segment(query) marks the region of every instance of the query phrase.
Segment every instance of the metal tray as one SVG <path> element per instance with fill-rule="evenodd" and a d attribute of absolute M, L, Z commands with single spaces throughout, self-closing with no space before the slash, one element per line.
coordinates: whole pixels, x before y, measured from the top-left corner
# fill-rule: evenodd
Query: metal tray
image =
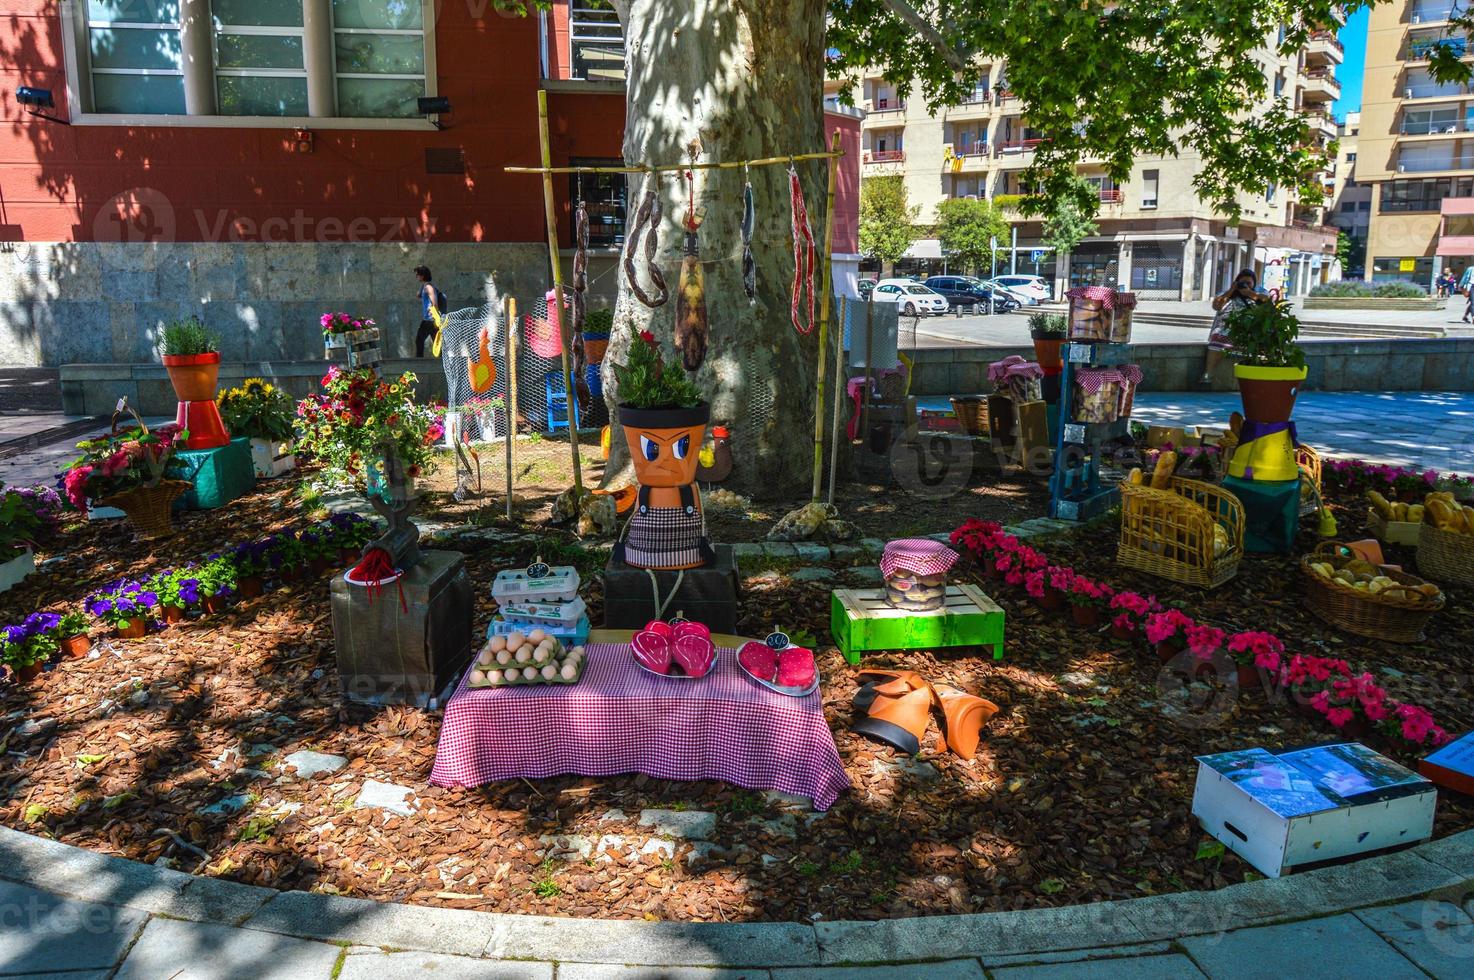
<path fill-rule="evenodd" d="M 776 683 L 765 680 L 751 673 L 738 659 L 738 666 L 747 677 L 755 683 L 776 693 L 793 698 L 804 698 L 818 690 L 822 681 L 822 676 L 818 670 L 816 664 L 815 678 L 811 685 L 801 689 L 777 685 Z"/>

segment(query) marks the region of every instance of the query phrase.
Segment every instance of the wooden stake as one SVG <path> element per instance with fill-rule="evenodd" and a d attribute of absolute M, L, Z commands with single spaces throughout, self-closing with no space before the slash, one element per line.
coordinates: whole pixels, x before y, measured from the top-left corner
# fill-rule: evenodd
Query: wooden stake
<path fill-rule="evenodd" d="M 847 380 L 843 359 L 844 349 L 844 333 L 847 322 L 847 297 L 841 296 L 840 301 L 838 323 L 835 339 L 836 352 L 835 363 L 835 394 L 830 446 L 830 459 L 827 503 L 834 504 L 837 468 L 841 407 L 846 396 Z"/>
<path fill-rule="evenodd" d="M 873 369 L 874 327 L 873 317 L 874 305 L 873 298 L 867 299 L 866 314 L 866 345 L 863 405 L 860 434 L 861 442 L 864 443 L 868 438 L 871 402 L 872 398 L 871 390 L 873 382 L 872 367 Z"/>
<path fill-rule="evenodd" d="M 555 310 L 550 312 L 550 317 L 555 311 L 560 330 L 560 352 L 567 405 L 567 417 L 575 489 L 581 497 L 583 488 L 577 421 L 577 396 L 572 382 L 570 358 L 570 343 L 571 315 L 565 314 L 560 252 L 558 242 L 554 192 L 553 187 L 547 101 L 547 91 L 540 89 L 538 95 L 539 131 L 545 205 L 545 216 L 552 269 Z"/>
<path fill-rule="evenodd" d="M 824 249 L 821 259 L 821 281 L 820 314 L 818 332 L 818 370 L 815 406 L 815 443 L 811 501 L 817 503 L 820 499 L 822 487 L 824 430 L 823 417 L 825 378 L 827 366 L 827 332 L 831 303 L 831 258 L 833 242 L 835 189 L 840 141 L 840 131 L 837 127 L 833 132 L 831 143 L 832 154 L 829 158 Z"/>
<path fill-rule="evenodd" d="M 517 314 L 515 297 L 507 297 L 504 302 L 506 322 L 506 341 L 505 346 L 508 381 L 506 398 L 503 403 L 507 414 L 506 425 L 506 476 L 507 494 L 506 513 L 509 521 L 513 520 L 514 500 L 514 445 L 517 423 L 517 383 L 516 320 Z"/>

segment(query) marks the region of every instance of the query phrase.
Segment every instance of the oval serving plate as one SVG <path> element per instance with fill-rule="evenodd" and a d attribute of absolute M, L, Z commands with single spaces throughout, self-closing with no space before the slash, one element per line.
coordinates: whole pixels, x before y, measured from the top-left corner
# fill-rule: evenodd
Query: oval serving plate
<path fill-rule="evenodd" d="M 815 680 L 807 687 L 801 689 L 780 686 L 775 683 L 763 679 L 751 673 L 739 659 L 738 664 L 743 673 L 753 682 L 774 692 L 786 696 L 796 698 L 805 698 L 819 689 L 822 677 L 816 667 Z"/>

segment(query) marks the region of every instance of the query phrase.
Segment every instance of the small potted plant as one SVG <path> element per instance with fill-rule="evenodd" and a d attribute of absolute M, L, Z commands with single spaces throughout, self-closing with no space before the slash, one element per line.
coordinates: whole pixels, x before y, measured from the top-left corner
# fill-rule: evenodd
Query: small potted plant
<path fill-rule="evenodd" d="M 60 615 L 55 635 L 59 638 L 60 651 L 66 658 L 79 659 L 86 656 L 92 645 L 87 626 L 87 619 L 81 611 L 71 610 Z"/>
<path fill-rule="evenodd" d="M 149 613 L 158 603 L 157 594 L 145 583 L 133 580 L 123 580 L 106 589 L 93 595 L 86 600 L 85 607 L 88 613 L 111 627 L 115 636 L 127 639 L 141 638 L 146 634 L 149 621 Z"/>
<path fill-rule="evenodd" d="M 1285 652 L 1284 643 L 1271 633 L 1250 631 L 1233 634 L 1227 641 L 1227 650 L 1237 666 L 1237 682 L 1241 693 L 1257 687 L 1268 692 L 1269 679 L 1278 676 Z"/>
<path fill-rule="evenodd" d="M 1109 587 L 1082 576 L 1075 575 L 1064 597 L 1070 606 L 1072 618 L 1075 624 L 1084 627 L 1098 626 L 1111 598 L 1112 594 Z"/>
<path fill-rule="evenodd" d="M 655 336 L 643 330 L 631 345 L 626 364 L 613 365 L 619 388 L 618 418 L 634 465 L 640 496 L 625 539 L 616 546 L 616 555 L 632 567 L 671 570 L 703 566 L 709 559 L 703 542 L 699 500 L 693 488 L 711 409 L 696 387 L 679 369 L 667 368 Z"/>
<path fill-rule="evenodd" d="M 1298 391 L 1308 373 L 1303 350 L 1295 343 L 1301 327 L 1286 301 L 1255 303 L 1229 314 L 1226 323 L 1232 349 L 1229 355 L 1236 360 L 1235 375 L 1239 385 L 1245 418 L 1258 424 L 1290 421 Z"/>
<path fill-rule="evenodd" d="M 343 312 L 323 313 L 319 320 L 323 332 L 325 349 L 329 351 L 336 348 L 344 348 L 354 341 L 379 339 L 374 319 L 359 317 Z"/>
<path fill-rule="evenodd" d="M 197 316 L 190 317 L 165 324 L 159 340 L 161 357 L 178 400 L 176 424 L 187 433 L 186 445 L 190 450 L 203 450 L 227 445 L 230 440 L 216 403 L 220 357 L 217 338 Z"/>
<path fill-rule="evenodd" d="M 1110 599 L 1109 608 L 1114 614 L 1111 624 L 1111 634 L 1114 638 L 1127 641 L 1135 639 L 1140 633 L 1148 615 L 1158 610 L 1158 606 L 1154 598 L 1144 597 L 1136 592 L 1118 592 Z"/>
<path fill-rule="evenodd" d="M 272 478 L 290 471 L 296 466 L 290 443 L 294 434 L 295 402 L 281 389 L 260 378 L 249 378 L 237 387 L 222 391 L 217 398 L 217 404 L 227 427 L 233 435 L 249 438 L 254 468 L 258 478 Z"/>
<path fill-rule="evenodd" d="M 286 530 L 264 542 L 266 546 L 265 553 L 269 567 L 282 582 L 292 582 L 302 577 L 306 563 L 305 550 L 294 531 Z"/>
<path fill-rule="evenodd" d="M 1062 370 L 1061 346 L 1065 342 L 1068 332 L 1068 319 L 1062 314 L 1036 313 L 1029 316 L 1028 323 L 1037 361 L 1047 373 L 1055 373 Z"/>
<path fill-rule="evenodd" d="M 236 568 L 237 576 L 237 587 L 241 598 L 255 598 L 264 594 L 265 576 L 269 566 L 269 552 L 273 539 L 262 540 L 240 544 L 232 549 L 230 556 Z"/>
<path fill-rule="evenodd" d="M 1194 621 L 1180 610 L 1166 609 L 1147 616 L 1144 627 L 1144 631 L 1147 642 L 1153 646 L 1161 662 L 1165 664 L 1170 661 L 1186 647 L 1185 630 L 1195 625 Z"/>
<path fill-rule="evenodd" d="M 381 475 L 387 446 L 411 481 L 434 462 L 434 442 L 444 434 L 429 408 L 414 401 L 415 374 L 406 373 L 393 380 L 381 379 L 370 367 L 346 370 L 334 365 L 322 379 L 323 391 L 299 402 L 297 412 L 298 452 L 308 454 L 323 464 L 327 480 L 353 484 L 371 494 L 383 490 Z"/>
<path fill-rule="evenodd" d="M 586 361 L 591 366 L 600 365 L 606 352 L 614 319 L 613 311 L 609 309 L 592 309 L 587 311 L 585 318 L 584 344 Z"/>
<path fill-rule="evenodd" d="M 32 681 L 42 672 L 45 662 L 57 651 L 56 641 L 38 618 L 43 616 L 59 619 L 55 614 L 33 613 L 23 624 L 0 629 L 0 661 L 9 667 L 14 678 L 22 683 Z"/>
<path fill-rule="evenodd" d="M 167 570 L 154 577 L 152 584 L 158 596 L 162 619 L 167 624 L 173 625 L 183 621 L 190 612 L 199 608 L 203 600 L 200 581 L 193 564 L 177 570 Z"/>
<path fill-rule="evenodd" d="M 325 524 L 326 529 L 338 551 L 338 564 L 344 567 L 353 565 L 361 559 L 364 547 L 379 535 L 378 525 L 373 521 L 360 515 L 351 513 L 335 513 L 329 517 Z"/>
<path fill-rule="evenodd" d="M 201 603 L 206 613 L 215 614 L 224 610 L 232 597 L 236 594 L 238 581 L 236 568 L 230 556 L 217 554 L 211 556 L 195 569 L 201 596 Z"/>
<path fill-rule="evenodd" d="M 176 425 L 170 424 L 151 431 L 136 413 L 132 413 L 137 423 L 133 428 L 119 430 L 115 422 L 112 432 L 100 438 L 78 443 L 84 454 L 69 465 L 63 475 L 63 485 L 69 500 L 80 511 L 86 514 L 91 501 L 120 509 L 128 516 L 138 538 L 144 542 L 174 534 L 171 513 L 172 502 L 192 485 L 178 478 L 181 465 L 175 454 L 185 433 Z"/>
<path fill-rule="evenodd" d="M 1195 676 L 1210 676 L 1216 672 L 1215 659 L 1223 649 L 1228 637 L 1225 631 L 1216 627 L 1196 623 L 1185 628 L 1183 635 L 1189 652 L 1196 662 L 1194 670 Z"/>

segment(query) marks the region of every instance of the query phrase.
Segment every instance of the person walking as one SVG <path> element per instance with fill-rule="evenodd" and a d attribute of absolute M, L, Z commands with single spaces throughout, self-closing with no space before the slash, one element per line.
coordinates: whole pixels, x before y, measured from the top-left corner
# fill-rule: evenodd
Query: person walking
<path fill-rule="evenodd" d="M 1462 322 L 1469 323 L 1474 321 L 1470 319 L 1474 316 L 1474 262 L 1470 262 L 1464 269 L 1458 281 L 1457 289 L 1466 299 Z"/>
<path fill-rule="evenodd" d="M 414 272 L 420 283 L 418 298 L 422 311 L 422 317 L 416 336 L 416 357 L 424 358 L 426 342 L 434 337 L 437 330 L 432 314 L 432 309 L 441 313 L 445 311 L 447 304 L 445 294 L 433 284 L 431 270 L 426 266 L 417 266 Z"/>
<path fill-rule="evenodd" d="M 1270 302 L 1269 297 L 1258 290 L 1257 274 L 1251 269 L 1245 269 L 1238 273 L 1229 289 L 1213 299 L 1212 305 L 1216 313 L 1210 332 L 1203 373 L 1198 383 L 1201 388 L 1211 386 L 1213 376 L 1226 353 L 1232 349 L 1227 326 L 1228 317 L 1233 313 L 1257 303 Z"/>

